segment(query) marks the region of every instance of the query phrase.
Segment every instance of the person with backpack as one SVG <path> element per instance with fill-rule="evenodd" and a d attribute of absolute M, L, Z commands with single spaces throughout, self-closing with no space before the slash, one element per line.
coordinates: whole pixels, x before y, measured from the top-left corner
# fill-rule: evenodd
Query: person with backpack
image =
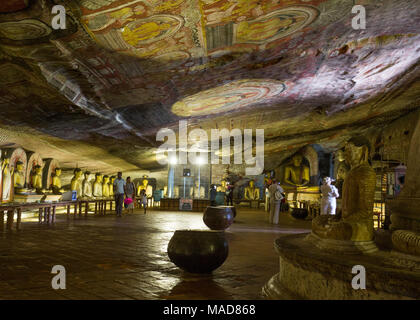
<path fill-rule="evenodd" d="M 284 197 L 283 192 L 284 194 L 284 190 L 276 180 L 273 180 L 273 183 L 271 184 L 269 188 L 270 200 L 270 206 L 269 223 L 274 224 L 278 224 L 279 220 L 279 214 L 281 202 Z"/>

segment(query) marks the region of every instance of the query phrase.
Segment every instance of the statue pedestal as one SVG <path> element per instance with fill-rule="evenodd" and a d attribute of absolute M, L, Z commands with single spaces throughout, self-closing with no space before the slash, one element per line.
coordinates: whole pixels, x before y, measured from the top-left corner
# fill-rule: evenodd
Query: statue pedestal
<path fill-rule="evenodd" d="M 15 194 L 14 197 L 14 202 L 21 203 L 27 203 L 40 202 L 41 200 L 44 196 L 43 194 Z"/>
<path fill-rule="evenodd" d="M 287 201 L 291 202 L 296 201 L 303 201 L 320 202 L 320 191 L 319 187 L 296 188 L 290 187 L 285 186 L 283 189 L 286 194 L 286 197 Z"/>
<path fill-rule="evenodd" d="M 56 202 L 61 200 L 62 196 L 63 195 L 47 194 L 43 200 L 45 202 Z"/>
<path fill-rule="evenodd" d="M 262 289 L 263 294 L 270 299 L 338 299 L 372 299 L 376 300 L 389 299 L 420 299 L 420 279 L 418 275 L 420 271 L 420 258 L 396 252 L 383 251 L 379 250 L 373 253 L 349 255 L 329 252 L 328 250 L 322 250 L 306 239 L 307 233 L 297 235 L 285 235 L 275 241 L 275 248 L 280 257 L 280 271 L 269 280 Z M 366 290 L 355 290 L 352 286 L 352 280 L 354 276 L 351 269 L 358 264 L 366 268 Z"/>

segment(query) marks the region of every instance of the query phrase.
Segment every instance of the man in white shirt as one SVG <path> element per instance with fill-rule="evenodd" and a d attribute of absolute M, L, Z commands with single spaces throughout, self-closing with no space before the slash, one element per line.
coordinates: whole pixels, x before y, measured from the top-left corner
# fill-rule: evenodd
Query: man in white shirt
<path fill-rule="evenodd" d="M 339 193 L 337 188 L 333 185 L 330 183 L 334 180 L 329 177 L 325 177 L 323 180 L 323 183 L 321 187 L 322 200 L 321 203 L 321 215 L 327 215 L 325 214 L 335 215 L 336 211 L 336 198 L 340 197 L 339 196 Z"/>
<path fill-rule="evenodd" d="M 276 180 L 273 180 L 273 182 L 268 188 L 270 200 L 270 209 L 269 222 L 272 224 L 278 224 L 279 220 L 279 214 L 281 201 L 283 197 L 282 193 L 284 192 L 282 188 Z"/>
<path fill-rule="evenodd" d="M 121 217 L 123 208 L 126 181 L 122 178 L 122 172 L 118 172 L 118 176 L 117 179 L 115 179 L 113 184 L 116 207 L 116 213 L 118 217 Z"/>

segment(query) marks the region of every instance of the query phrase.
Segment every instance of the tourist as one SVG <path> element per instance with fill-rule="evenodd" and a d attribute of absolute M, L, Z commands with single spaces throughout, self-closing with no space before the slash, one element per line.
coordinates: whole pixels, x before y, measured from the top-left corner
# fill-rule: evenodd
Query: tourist
<path fill-rule="evenodd" d="M 212 206 L 216 206 L 216 202 L 217 190 L 216 185 L 212 184 L 210 190 L 210 205 Z"/>
<path fill-rule="evenodd" d="M 118 172 L 117 177 L 114 182 L 113 184 L 114 188 L 115 199 L 116 207 L 116 215 L 121 218 L 123 207 L 126 181 L 122 178 L 122 172 Z"/>
<path fill-rule="evenodd" d="M 233 195 L 234 185 L 230 184 L 228 184 L 226 192 L 226 205 L 229 206 L 233 206 Z"/>
<path fill-rule="evenodd" d="M 278 224 L 279 220 L 279 214 L 281 202 L 284 197 L 283 193 L 283 189 L 280 185 L 275 179 L 273 179 L 273 183 L 270 185 L 269 190 L 270 206 L 269 223 L 274 224 Z"/>
<path fill-rule="evenodd" d="M 326 214 L 335 215 L 336 213 L 336 198 L 340 197 L 339 196 L 339 193 L 337 187 L 336 187 L 330 183 L 334 181 L 331 177 L 326 177 L 323 179 L 323 183 L 321 187 L 322 200 L 321 201 L 321 215 L 328 215 Z"/>
<path fill-rule="evenodd" d="M 140 193 L 140 205 L 143 205 L 144 209 L 144 214 L 146 214 L 147 204 L 148 206 L 148 201 L 146 193 L 146 190 L 144 189 L 142 189 Z"/>
<path fill-rule="evenodd" d="M 127 212 L 129 213 L 131 212 L 132 214 L 134 210 L 135 194 L 135 186 L 133 182 L 131 182 L 131 178 L 129 177 L 128 176 L 126 180 L 125 191 L 125 195 L 127 202 Z"/>

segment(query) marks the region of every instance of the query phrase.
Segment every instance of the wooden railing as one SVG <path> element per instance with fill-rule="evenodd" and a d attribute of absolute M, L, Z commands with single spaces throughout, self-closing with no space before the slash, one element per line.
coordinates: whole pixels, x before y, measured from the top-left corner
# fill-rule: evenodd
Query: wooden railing
<path fill-rule="evenodd" d="M 69 219 L 72 205 L 74 208 L 73 214 L 75 218 L 77 215 L 82 216 L 83 206 L 84 208 L 84 215 L 87 216 L 89 211 L 89 204 L 94 203 L 95 205 L 94 215 L 105 215 L 107 211 L 107 205 L 109 202 L 109 210 L 112 211 L 114 199 L 96 199 L 92 200 L 63 201 L 58 202 L 24 203 L 17 203 L 0 205 L 0 231 L 4 231 L 4 216 L 6 211 L 7 216 L 6 225 L 6 229 L 11 230 L 13 227 L 16 213 L 16 229 L 19 230 L 21 229 L 22 212 L 27 211 L 34 211 L 38 210 L 38 219 L 39 223 L 43 222 L 49 224 L 55 222 L 56 211 L 57 207 L 67 207 L 67 216 Z"/>

